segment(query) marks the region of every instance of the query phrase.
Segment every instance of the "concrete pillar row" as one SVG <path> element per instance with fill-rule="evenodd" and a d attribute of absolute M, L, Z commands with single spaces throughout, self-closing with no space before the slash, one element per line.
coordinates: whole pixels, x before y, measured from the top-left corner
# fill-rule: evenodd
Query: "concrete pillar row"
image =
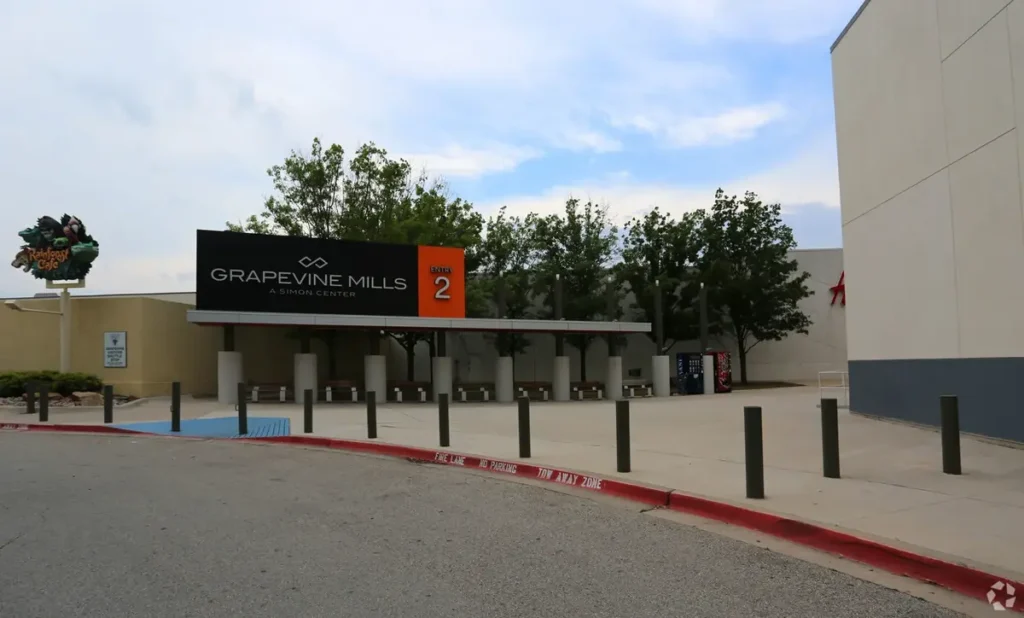
<path fill-rule="evenodd" d="M 433 373 L 433 389 L 434 401 L 438 401 L 440 394 L 445 393 L 449 395 L 449 401 L 451 401 L 451 396 L 453 383 L 452 358 L 445 356 L 440 356 L 431 358 Z"/>
<path fill-rule="evenodd" d="M 387 386 L 386 355 L 366 355 L 364 358 L 364 392 L 376 392 L 376 399 L 378 403 L 382 403 L 386 401 L 387 392 L 386 391 Z"/>
<path fill-rule="evenodd" d="M 670 384 L 670 363 L 669 356 L 665 355 L 652 356 L 652 369 L 653 395 L 656 397 L 667 397 L 671 395 Z"/>
<path fill-rule="evenodd" d="M 612 356 L 608 358 L 607 370 L 607 374 L 605 382 L 605 397 L 611 400 L 616 401 L 621 399 L 623 395 L 622 386 L 623 382 L 622 367 L 622 357 L 618 356 Z"/>
<path fill-rule="evenodd" d="M 552 386 L 554 401 L 570 401 L 570 358 L 567 356 L 556 356 L 554 360 Z"/>
<path fill-rule="evenodd" d="M 237 393 L 238 383 L 243 382 L 243 357 L 241 352 L 231 351 L 218 351 L 218 404 L 233 405 L 238 403 Z"/>
<path fill-rule="evenodd" d="M 305 399 L 304 393 L 306 389 L 312 389 L 314 403 L 318 400 L 317 354 L 313 353 L 298 353 L 294 355 L 294 380 L 295 400 L 299 405 L 303 404 Z"/>
<path fill-rule="evenodd" d="M 495 382 L 495 397 L 498 402 L 508 403 L 514 401 L 514 367 L 513 358 L 509 356 L 501 356 L 496 359 Z"/>
<path fill-rule="evenodd" d="M 703 370 L 704 392 L 705 395 L 711 395 L 715 394 L 714 358 L 714 354 L 703 354 Z"/>

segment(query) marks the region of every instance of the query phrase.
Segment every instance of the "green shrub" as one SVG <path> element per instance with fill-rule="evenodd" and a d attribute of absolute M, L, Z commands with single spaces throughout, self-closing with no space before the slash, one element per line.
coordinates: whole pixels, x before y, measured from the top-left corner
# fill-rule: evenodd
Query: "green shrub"
<path fill-rule="evenodd" d="M 59 393 L 63 396 L 67 396 L 74 392 L 87 391 L 98 392 L 102 390 L 103 383 L 97 376 L 81 373 L 62 373 L 55 371 L 27 371 L 23 372 L 10 372 L 0 373 L 0 397 L 19 397 L 25 393 L 28 385 L 32 383 L 47 384 L 50 391 Z"/>

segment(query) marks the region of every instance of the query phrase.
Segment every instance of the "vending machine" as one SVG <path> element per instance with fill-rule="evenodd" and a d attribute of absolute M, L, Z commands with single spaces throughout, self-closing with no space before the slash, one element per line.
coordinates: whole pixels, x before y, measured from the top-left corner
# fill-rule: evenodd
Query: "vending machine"
<path fill-rule="evenodd" d="M 700 353 L 677 353 L 677 392 L 680 394 L 703 394 L 704 390 L 704 382 L 702 356 Z"/>
<path fill-rule="evenodd" d="M 726 351 L 713 351 L 714 365 L 714 393 L 729 393 L 732 389 L 731 366 L 731 354 Z"/>

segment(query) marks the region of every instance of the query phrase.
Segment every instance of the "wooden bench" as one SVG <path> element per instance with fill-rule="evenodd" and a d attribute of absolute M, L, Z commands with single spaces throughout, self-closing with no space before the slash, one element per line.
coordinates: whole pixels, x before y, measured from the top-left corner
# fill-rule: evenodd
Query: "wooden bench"
<path fill-rule="evenodd" d="M 390 401 L 401 402 L 405 401 L 410 402 L 426 402 L 430 396 L 431 390 L 429 383 L 421 382 L 413 382 L 403 381 L 401 382 L 389 382 L 387 389 Z"/>
<path fill-rule="evenodd" d="M 622 387 L 624 396 L 628 398 L 645 397 L 653 397 L 653 385 L 648 381 L 640 379 L 633 379 L 631 380 L 624 380 Z"/>
<path fill-rule="evenodd" d="M 278 402 L 283 403 L 289 400 L 293 394 L 291 385 L 282 383 L 257 383 L 249 385 L 250 399 L 251 403 L 270 402 Z"/>
<path fill-rule="evenodd" d="M 515 384 L 516 397 L 526 397 L 532 400 L 538 399 L 542 401 L 548 401 L 551 396 L 551 384 L 542 382 L 522 382 Z"/>
<path fill-rule="evenodd" d="M 604 391 L 604 387 L 603 383 L 595 382 L 581 382 L 572 385 L 572 389 L 573 397 L 580 401 L 587 399 L 598 400 L 603 399 Z"/>
<path fill-rule="evenodd" d="M 327 403 L 340 402 L 354 403 L 359 401 L 360 397 L 360 390 L 356 382 L 347 380 L 333 380 L 326 383 L 324 387 L 324 397 L 323 401 Z"/>
<path fill-rule="evenodd" d="M 457 400 L 462 402 L 473 401 L 480 401 L 487 402 L 492 399 L 494 391 L 494 385 L 487 383 L 462 383 L 455 386 Z"/>

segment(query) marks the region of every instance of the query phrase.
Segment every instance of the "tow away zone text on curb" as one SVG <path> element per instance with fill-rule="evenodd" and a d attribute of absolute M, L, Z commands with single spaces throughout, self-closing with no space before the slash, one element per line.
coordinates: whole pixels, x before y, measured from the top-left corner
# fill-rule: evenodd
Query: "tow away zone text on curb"
<path fill-rule="evenodd" d="M 440 464 L 464 467 L 473 467 L 475 461 L 478 468 L 501 473 L 520 476 L 529 476 L 536 469 L 535 479 L 591 490 L 603 490 L 602 479 L 591 476 L 560 471 L 529 465 L 522 465 L 509 462 L 481 459 L 445 452 L 435 452 L 433 462 Z"/>

